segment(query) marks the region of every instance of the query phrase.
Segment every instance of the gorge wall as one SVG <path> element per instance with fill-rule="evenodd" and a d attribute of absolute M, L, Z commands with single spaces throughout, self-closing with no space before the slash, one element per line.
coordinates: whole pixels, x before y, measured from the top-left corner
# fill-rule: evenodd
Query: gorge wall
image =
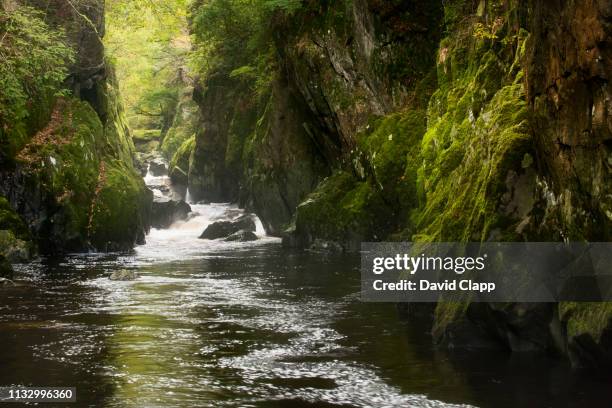
<path fill-rule="evenodd" d="M 133 144 L 125 121 L 112 65 L 105 60 L 102 39 L 104 32 L 104 0 L 70 2 L 62 0 L 46 1 L 22 1 L 4 0 L 0 12 L 0 30 L 3 34 L 3 53 L 7 56 L 0 76 L 3 86 L 0 104 L 0 228 L 3 238 L 0 244 L 0 252 L 12 262 L 24 260 L 35 251 L 48 254 L 94 249 L 105 251 L 130 248 L 137 243 L 144 242 L 152 196 L 133 166 Z"/>
<path fill-rule="evenodd" d="M 611 155 L 612 139 L 608 82 L 611 67 L 610 46 L 611 2 L 551 2 L 500 0 L 400 1 L 349 0 L 330 2 L 279 2 L 286 6 L 266 13 L 258 30 L 252 16 L 225 8 L 245 29 L 242 44 L 226 43 L 207 28 L 214 3 L 193 2 L 191 25 L 197 48 L 216 44 L 215 64 L 202 71 L 193 93 L 202 113 L 194 137 L 181 153 L 192 196 L 199 200 L 236 201 L 258 213 L 268 233 L 283 236 L 285 245 L 353 250 L 364 240 L 455 241 L 607 241 L 612 230 Z M 544 350 L 567 355 L 575 365 L 607 365 L 612 361 L 612 308 L 607 304 L 475 304 L 466 299 L 443 299 L 431 310 L 433 340 L 450 347 L 501 346 L 515 351 Z"/>

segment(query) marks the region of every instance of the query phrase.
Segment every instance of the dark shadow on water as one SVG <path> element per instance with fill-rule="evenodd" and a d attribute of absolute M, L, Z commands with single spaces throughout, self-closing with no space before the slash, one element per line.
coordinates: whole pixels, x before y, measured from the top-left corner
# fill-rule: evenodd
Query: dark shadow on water
<path fill-rule="evenodd" d="M 285 250 L 275 245 L 220 253 L 204 259 L 171 261 L 152 265 L 125 264 L 126 254 L 76 256 L 25 267 L 18 273 L 19 286 L 2 291 L 0 318 L 0 385 L 77 386 L 78 406 L 213 406 L 308 407 L 368 406 L 367 398 L 355 398 L 353 406 L 325 402 L 353 374 L 355 381 L 368 381 L 367 375 L 380 382 L 367 385 L 398 395 L 424 395 L 434 400 L 488 407 L 608 407 L 612 398 L 612 380 L 572 371 L 565 362 L 547 356 L 478 351 L 443 351 L 433 346 L 426 323 L 401 320 L 394 304 L 360 303 L 359 258 L 353 255 L 335 255 Z M 105 278 L 112 270 L 136 267 L 144 279 L 131 283 L 112 284 Z M 352 392 L 361 392 L 357 384 Z"/>

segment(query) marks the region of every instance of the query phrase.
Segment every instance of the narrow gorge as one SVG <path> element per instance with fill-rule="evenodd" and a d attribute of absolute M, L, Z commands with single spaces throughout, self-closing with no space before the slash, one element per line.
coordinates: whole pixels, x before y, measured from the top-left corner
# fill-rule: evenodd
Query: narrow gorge
<path fill-rule="evenodd" d="M 607 406 L 612 362 L 612 302 L 478 303 L 466 295 L 441 296 L 436 303 L 381 304 L 360 302 L 359 259 L 363 242 L 608 242 L 612 237 L 612 102 L 607 80 L 612 76 L 612 1 L 466 0 L 0 0 L 0 338 L 2 343 L 0 385 L 76 386 L 79 406 L 483 406 Z"/>

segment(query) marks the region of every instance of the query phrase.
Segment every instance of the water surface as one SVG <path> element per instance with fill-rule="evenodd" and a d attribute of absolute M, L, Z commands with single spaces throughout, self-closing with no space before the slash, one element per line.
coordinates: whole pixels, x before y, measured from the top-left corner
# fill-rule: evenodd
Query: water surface
<path fill-rule="evenodd" d="M 544 357 L 514 356 L 505 353 L 459 352 L 448 354 L 433 347 L 425 325 L 400 320 L 393 304 L 371 304 L 359 302 L 358 256 L 285 250 L 277 239 L 265 237 L 260 225 L 258 232 L 262 239 L 253 243 L 230 243 L 200 240 L 196 238 L 207 224 L 216 220 L 236 218 L 241 210 L 225 204 L 193 205 L 194 216 L 166 230 L 152 230 L 145 245 L 128 254 L 78 254 L 59 260 L 45 260 L 18 267 L 18 287 L 3 290 L 0 311 L 0 385 L 77 386 L 78 406 L 137 407 L 301 407 L 318 406 L 375 407 L 442 407 L 468 405 L 487 407 L 606 406 L 610 399 L 609 381 L 572 373 L 564 363 Z M 141 277 L 134 282 L 117 282 L 107 279 L 112 270 L 135 269 Z M 161 180 L 147 179 L 150 185 Z"/>

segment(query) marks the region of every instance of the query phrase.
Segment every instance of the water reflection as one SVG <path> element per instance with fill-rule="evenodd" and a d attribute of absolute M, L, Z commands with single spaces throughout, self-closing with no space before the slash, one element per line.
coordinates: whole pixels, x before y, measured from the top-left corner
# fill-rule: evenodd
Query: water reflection
<path fill-rule="evenodd" d="M 283 250 L 273 238 L 247 245 L 200 241 L 192 234 L 203 226 L 188 223 L 205 223 L 233 208 L 212 205 L 187 222 L 167 231 L 153 231 L 147 245 L 130 254 L 100 255 L 75 255 L 59 262 L 35 264 L 19 268 L 19 286 L 4 290 L 0 315 L 0 384 L 77 386 L 79 406 L 138 407 L 230 406 L 283 407 L 333 406 L 432 407 L 465 404 L 488 407 L 543 406 L 606 406 L 609 390 L 598 380 L 577 376 L 547 358 L 521 360 L 502 354 L 447 353 L 434 349 L 425 327 L 415 322 L 401 322 L 392 304 L 371 304 L 359 302 L 358 257 Z M 107 278 L 113 269 L 135 268 L 142 277 L 134 282 L 113 282 Z"/>

